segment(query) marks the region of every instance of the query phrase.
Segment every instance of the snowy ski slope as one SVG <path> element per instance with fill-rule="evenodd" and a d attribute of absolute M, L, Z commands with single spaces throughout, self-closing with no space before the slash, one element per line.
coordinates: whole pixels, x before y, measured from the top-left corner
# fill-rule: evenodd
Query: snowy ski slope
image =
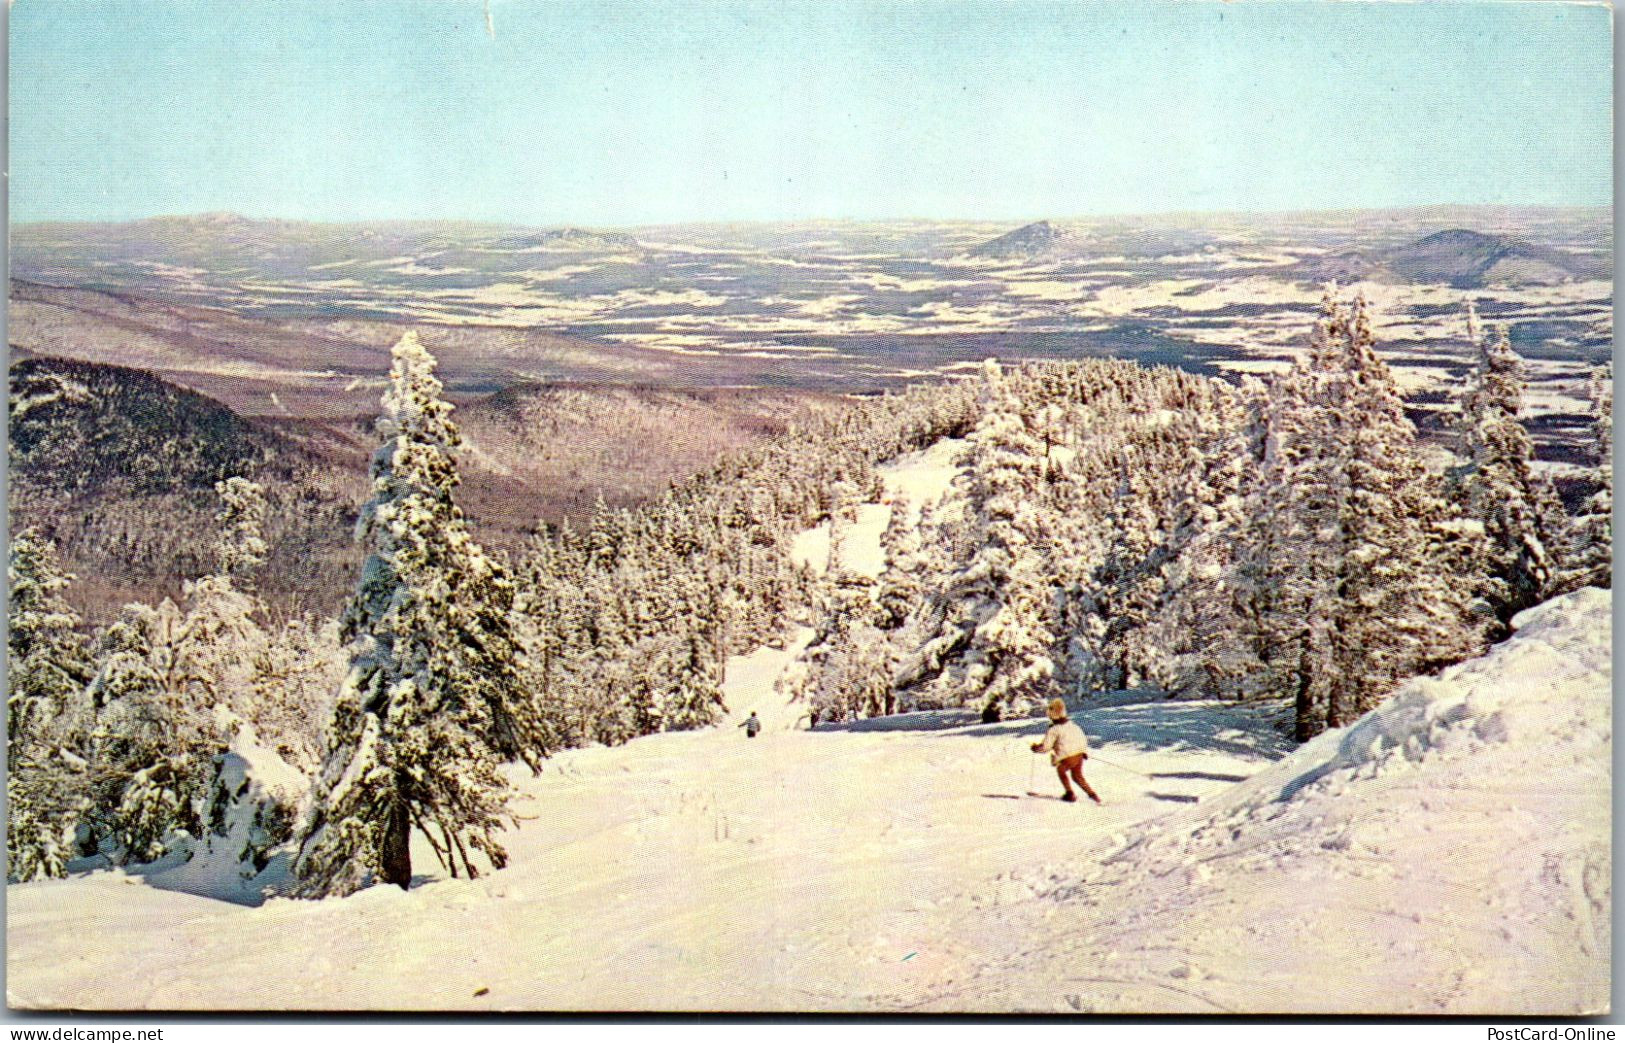
<path fill-rule="evenodd" d="M 1105 806 L 1028 798 L 1027 791 L 1060 792 L 1051 770 L 1026 750 L 1045 725 L 1038 719 L 980 725 L 966 710 L 915 714 L 808 732 L 802 712 L 774 689 L 810 634 L 730 660 L 724 689 L 731 715 L 720 727 L 558 754 L 538 778 L 521 777 L 509 868 L 474 881 L 445 879 L 426 847 L 413 853 L 422 882 L 319 903 L 273 899 L 255 908 L 166 890 L 115 870 L 8 888 L 8 995 L 12 1006 L 143 1009 L 858 1010 L 1591 1012 L 1606 1006 L 1609 965 L 1610 596 L 1585 591 L 1526 613 L 1514 639 L 1437 680 L 1417 681 L 1375 714 L 1282 758 L 1278 711 L 1120 694 L 1089 703 L 1078 715 L 1095 752 L 1085 767 Z M 952 480 L 952 445 L 900 460 L 887 475 L 916 505 Z M 856 525 L 846 553 L 873 556 L 885 512 Z M 768 727 L 756 740 L 735 726 L 754 709 Z"/>

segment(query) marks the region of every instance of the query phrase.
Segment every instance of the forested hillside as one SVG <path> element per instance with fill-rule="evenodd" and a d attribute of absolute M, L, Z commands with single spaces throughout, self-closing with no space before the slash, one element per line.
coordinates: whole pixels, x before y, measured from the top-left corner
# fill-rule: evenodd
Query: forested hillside
<path fill-rule="evenodd" d="M 279 862 L 289 889 L 310 898 L 411 879 L 410 836 L 425 836 L 447 872 L 471 876 L 504 864 L 510 761 L 540 768 L 561 749 L 706 726 L 721 718 L 724 662 L 814 627 L 789 684 L 814 721 L 848 721 L 919 709 L 969 706 L 991 721 L 1047 700 L 1118 689 L 1291 707 L 1298 741 L 1352 722 L 1408 679 L 1480 653 L 1521 610 L 1564 590 L 1610 583 L 1609 381 L 1597 380 L 1594 495 L 1571 517 L 1537 470 L 1519 417 L 1522 376 L 1504 333 L 1472 333 L 1481 358 L 1464 397 L 1454 453 L 1424 452 L 1372 334 L 1369 305 L 1327 297 L 1302 360 L 1276 376 L 1237 383 L 1114 360 L 984 367 L 980 378 L 852 402 L 721 462 L 643 506 L 602 507 L 583 525 L 543 526 L 515 553 L 492 552 L 459 503 L 465 444 L 427 350 L 411 335 L 396 346 L 358 531 L 360 578 L 340 617 L 268 613 L 264 594 L 273 498 L 259 482 L 216 473 L 212 548 L 176 597 L 128 607 L 117 621 L 89 632 L 63 595 L 72 581 L 42 531 L 17 532 L 12 547 L 9 872 L 14 880 L 59 875 L 80 856 L 131 864 L 167 859 L 233 864 L 246 884 Z M 880 478 L 883 463 L 947 440 L 963 440 L 946 496 L 907 505 Z M 22 416 L 79 393 L 68 375 L 24 385 Z M 859 569 L 841 549 L 862 526 L 882 526 L 880 561 Z M 828 550 L 820 568 L 807 560 L 805 534 L 824 526 Z"/>
<path fill-rule="evenodd" d="M 117 614 L 122 603 L 178 592 L 183 581 L 208 571 L 216 534 L 214 485 L 230 476 L 254 479 L 265 490 L 267 558 L 263 589 L 279 611 L 334 603 L 338 591 L 354 582 L 349 530 L 362 476 L 333 464 L 345 447 L 342 435 L 322 427 L 282 428 L 243 417 L 217 401 L 139 370 L 52 358 L 26 358 L 12 364 L 10 376 L 9 510 L 13 531 L 37 526 L 48 530 L 59 553 L 82 578 L 70 600 L 100 624 Z"/>
<path fill-rule="evenodd" d="M 1469 316 L 1480 359 L 1460 406 L 1453 454 L 1424 450 L 1372 336 L 1368 305 L 1327 299 L 1305 359 L 1272 379 L 1226 382 L 1117 362 L 1036 365 L 1009 372 L 988 363 L 954 490 L 911 521 L 912 506 L 893 503 L 885 539 L 889 566 L 875 577 L 836 574 L 824 585 L 824 617 L 803 684 L 821 719 L 847 719 L 916 708 L 975 705 L 989 720 L 1060 694 L 1147 687 L 1174 695 L 1290 700 L 1300 741 L 1349 722 L 1374 706 L 1400 681 L 1478 653 L 1522 610 L 1558 592 L 1610 582 L 1606 529 L 1611 490 L 1608 381 L 1599 377 L 1593 453 L 1596 491 L 1575 518 L 1565 514 L 1549 481 L 1533 468 L 1531 440 L 1518 420 L 1523 378 L 1503 331 L 1486 338 Z M 835 510 L 835 541 L 860 497 L 852 496 Z"/>
<path fill-rule="evenodd" d="M 69 601 L 94 624 L 107 623 L 130 601 L 178 594 L 184 582 L 209 568 L 214 537 L 214 482 L 238 475 L 260 483 L 266 498 L 267 564 L 260 576 L 260 591 L 275 614 L 333 613 L 357 581 L 352 529 L 367 492 L 367 462 L 374 447 L 373 416 L 341 421 L 242 416 L 227 404 L 139 369 L 45 357 L 15 360 L 11 370 L 10 515 L 14 529 L 40 527 L 49 533 L 66 565 L 82 578 L 68 593 Z M 849 400 L 825 394 L 749 388 L 679 388 L 522 382 L 458 404 L 460 504 L 478 524 L 489 547 L 515 554 L 538 528 L 589 520 L 597 510 L 645 504 L 731 453 L 771 439 L 820 415 L 840 411 Z"/>

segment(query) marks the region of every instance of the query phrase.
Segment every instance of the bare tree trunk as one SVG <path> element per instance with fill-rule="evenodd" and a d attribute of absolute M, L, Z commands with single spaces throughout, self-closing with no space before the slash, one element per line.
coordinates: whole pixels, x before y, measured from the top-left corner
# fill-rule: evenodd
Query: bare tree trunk
<path fill-rule="evenodd" d="M 404 802 L 396 802 L 391 808 L 386 832 L 381 847 L 380 883 L 395 884 L 407 890 L 411 882 L 410 828 L 409 810 Z"/>
<path fill-rule="evenodd" d="M 1308 646 L 1306 641 L 1300 645 L 1300 653 L 1297 674 L 1297 689 L 1295 703 L 1295 722 L 1294 739 L 1299 742 L 1306 742 L 1323 730 L 1322 723 L 1317 719 L 1312 692 L 1312 678 L 1309 662 Z"/>
<path fill-rule="evenodd" d="M 1325 713 L 1325 729 L 1339 728 L 1350 722 L 1351 714 L 1357 715 L 1360 711 L 1353 706 L 1359 690 L 1351 676 L 1343 670 L 1334 668 L 1328 680 Z M 1334 637 L 1332 645 L 1333 662 L 1339 664 L 1353 661 L 1354 657 L 1344 650 L 1342 637 Z"/>

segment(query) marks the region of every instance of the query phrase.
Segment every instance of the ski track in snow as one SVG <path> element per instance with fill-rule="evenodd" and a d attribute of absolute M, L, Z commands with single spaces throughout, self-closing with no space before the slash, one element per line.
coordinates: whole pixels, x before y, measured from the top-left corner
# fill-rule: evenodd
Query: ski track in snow
<path fill-rule="evenodd" d="M 1416 682 L 1375 714 L 1286 757 L 1270 709 L 1119 694 L 1091 702 L 1075 716 L 1092 738 L 1086 772 L 1106 805 L 1027 799 L 1026 791 L 1059 792 L 1052 769 L 1026 749 L 1045 729 L 1040 719 L 980 725 L 968 710 L 913 714 L 806 732 L 804 711 L 774 690 L 812 633 L 729 660 L 724 690 L 730 713 L 718 728 L 559 753 L 536 778 L 516 769 L 518 828 L 509 834 L 510 868 L 472 881 L 447 879 L 425 846 L 413 849 L 422 883 L 316 903 L 274 899 L 255 909 L 146 885 L 141 878 L 111 870 L 8 888 L 8 994 L 12 1006 L 141 1009 L 754 1010 L 1571 1012 L 1604 1009 L 1609 989 L 1609 595 L 1589 590 L 1529 613 L 1518 638 L 1436 680 Z M 955 446 L 938 444 L 887 469 L 888 486 L 907 491 L 914 510 L 947 488 Z M 848 564 L 875 560 L 889 507 L 861 513 L 847 545 Z M 755 709 L 766 729 L 753 740 L 736 726 Z"/>

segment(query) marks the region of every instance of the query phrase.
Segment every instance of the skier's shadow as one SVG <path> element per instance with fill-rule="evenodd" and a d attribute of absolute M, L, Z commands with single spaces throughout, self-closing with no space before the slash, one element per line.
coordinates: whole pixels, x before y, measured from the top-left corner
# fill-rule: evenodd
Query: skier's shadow
<path fill-rule="evenodd" d="M 1161 801 L 1183 803 L 1199 803 L 1200 797 L 1193 795 L 1176 794 L 1153 792 L 1149 792 L 1145 795 Z M 1012 794 L 992 793 L 984 793 L 980 795 L 986 799 L 1013 800 L 1021 800 L 1021 796 Z"/>
<path fill-rule="evenodd" d="M 1149 778 L 1158 779 L 1173 779 L 1204 780 L 1220 782 L 1242 782 L 1251 776 L 1203 771 L 1180 771 L 1178 772 L 1155 772 L 1147 774 Z"/>

